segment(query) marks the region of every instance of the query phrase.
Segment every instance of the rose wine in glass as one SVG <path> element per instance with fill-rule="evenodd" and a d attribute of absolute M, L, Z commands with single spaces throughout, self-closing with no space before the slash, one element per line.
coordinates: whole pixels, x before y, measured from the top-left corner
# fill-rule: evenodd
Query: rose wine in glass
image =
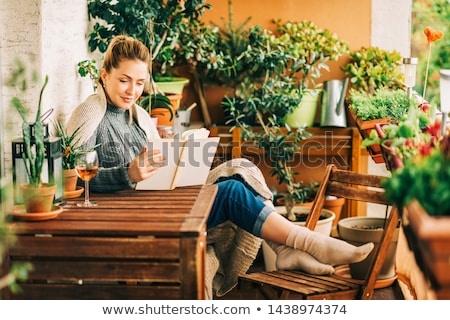
<path fill-rule="evenodd" d="M 89 196 L 89 181 L 97 175 L 98 169 L 98 153 L 94 150 L 89 150 L 87 151 L 82 151 L 80 157 L 77 158 L 75 167 L 78 177 L 85 182 L 85 201 L 82 203 L 78 203 L 78 206 L 86 207 L 98 205 L 94 202 L 90 201 Z"/>

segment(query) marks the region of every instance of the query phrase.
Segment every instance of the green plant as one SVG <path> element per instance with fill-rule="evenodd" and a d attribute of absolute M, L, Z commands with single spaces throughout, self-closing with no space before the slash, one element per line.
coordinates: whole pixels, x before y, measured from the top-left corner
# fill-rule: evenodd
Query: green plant
<path fill-rule="evenodd" d="M 28 120 L 28 109 L 26 108 L 22 99 L 15 96 L 11 99 L 10 103 L 13 108 L 17 110 L 22 119 L 22 132 L 24 143 L 24 153 L 22 157 L 29 182 L 31 187 L 39 187 L 42 183 L 42 172 L 46 151 L 44 143 L 45 133 L 44 123 L 42 122 L 41 115 L 41 107 L 43 94 L 48 82 L 48 76 L 46 76 L 40 91 L 35 121 L 31 126 Z M 27 73 L 26 66 L 22 61 L 18 60 L 17 63 L 17 68 L 13 71 L 8 83 L 9 86 L 19 89 L 23 96 L 25 95 L 29 87 L 30 76 Z M 37 75 L 34 71 L 31 75 L 31 80 L 35 82 L 37 81 Z"/>
<path fill-rule="evenodd" d="M 80 131 L 81 127 L 77 128 L 72 135 L 68 135 L 65 128 L 63 124 L 59 119 L 53 125 L 56 131 L 58 137 L 60 138 L 62 154 L 62 166 L 64 170 L 74 169 L 76 160 L 80 157 L 80 150 L 82 150 L 82 145 L 77 137 L 79 131 Z"/>
<path fill-rule="evenodd" d="M 99 78 L 99 71 L 96 65 L 96 61 L 95 59 L 91 59 L 89 60 L 85 60 L 81 61 L 77 64 L 78 68 L 78 74 L 82 77 L 90 76 L 89 77 L 93 84 L 93 88 L 95 92 L 97 88 L 97 81 Z"/>
<path fill-rule="evenodd" d="M 303 20 L 299 22 L 290 20 L 286 22 L 277 19 L 273 21 L 277 27 L 277 34 L 272 36 L 272 43 L 277 46 L 287 54 L 294 58 L 291 69 L 299 79 L 301 87 L 307 89 L 316 89 L 318 86 L 315 81 L 321 76 L 322 70 L 330 71 L 327 61 L 336 61 L 349 50 L 349 46 L 347 42 L 341 39 L 329 30 L 319 28 L 313 21 Z"/>
<path fill-rule="evenodd" d="M 139 105 L 143 107 L 146 111 L 150 112 L 151 110 L 160 109 L 165 109 L 169 111 L 170 115 L 170 119 L 171 121 L 174 115 L 173 109 L 170 101 L 168 97 L 163 94 L 157 93 L 155 94 L 147 95 L 143 97 L 140 101 L 138 101 Z"/>
<path fill-rule="evenodd" d="M 373 94 L 378 88 L 388 88 L 395 90 L 404 87 L 404 76 L 399 67 L 403 64 L 402 56 L 396 50 L 390 51 L 384 50 L 377 47 L 363 47 L 358 50 L 350 52 L 350 60 L 348 64 L 341 69 L 350 80 L 350 85 L 353 89 L 366 92 Z"/>
<path fill-rule="evenodd" d="M 182 21 L 192 22 L 199 19 L 205 10 L 210 9 L 211 5 L 207 4 L 205 0 L 195 0 L 189 1 L 169 0 L 165 1 L 153 0 L 128 0 L 124 1 L 108 0 L 88 0 L 88 11 L 89 17 L 97 21 L 94 25 L 92 30 L 88 35 L 89 40 L 88 44 L 91 51 L 99 50 L 101 53 L 105 52 L 111 39 L 115 36 L 123 34 L 134 37 L 144 43 L 149 49 L 152 54 L 152 60 L 156 62 L 155 65 L 161 68 L 162 73 L 164 73 L 166 64 L 172 65 L 176 58 L 174 49 L 179 45 L 178 39 L 182 31 L 181 26 Z"/>
<path fill-rule="evenodd" d="M 420 103 L 417 96 L 413 95 L 409 98 L 406 91 L 402 89 L 398 89 L 394 90 L 384 87 L 376 89 L 373 94 L 366 91 L 359 91 L 352 88 L 349 93 L 349 108 L 354 111 L 357 117 L 365 121 L 368 120 L 387 118 L 394 122 L 400 120 L 403 116 L 407 114 L 411 107 L 418 107 Z"/>

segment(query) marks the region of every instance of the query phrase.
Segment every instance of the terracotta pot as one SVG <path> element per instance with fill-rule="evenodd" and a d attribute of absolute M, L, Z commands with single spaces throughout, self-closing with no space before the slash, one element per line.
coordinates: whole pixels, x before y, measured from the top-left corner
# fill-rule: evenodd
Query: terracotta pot
<path fill-rule="evenodd" d="M 57 186 L 54 184 L 50 185 L 45 183 L 38 187 L 32 187 L 28 184 L 23 184 L 20 186 L 22 193 L 24 203 L 27 213 L 31 213 L 50 212 L 52 208 Z"/>
<path fill-rule="evenodd" d="M 169 98 L 170 102 L 171 102 L 173 114 L 172 118 L 169 110 L 162 108 L 156 108 L 151 110 L 151 117 L 156 117 L 158 126 L 165 127 L 169 127 L 173 126 L 174 121 L 175 117 L 175 113 L 179 107 L 181 102 L 182 96 L 181 94 L 166 94 L 167 98 Z"/>
<path fill-rule="evenodd" d="M 64 192 L 71 192 L 76 190 L 77 183 L 78 177 L 76 171 L 76 169 L 67 169 L 65 170 L 64 171 Z"/>
<path fill-rule="evenodd" d="M 414 253 L 418 265 L 429 279 L 434 287 L 441 288 L 450 287 L 450 216 L 430 216 L 417 200 L 412 200 L 406 207 L 404 211 L 405 220 L 410 222 L 404 226 L 405 235 L 410 248 Z"/>

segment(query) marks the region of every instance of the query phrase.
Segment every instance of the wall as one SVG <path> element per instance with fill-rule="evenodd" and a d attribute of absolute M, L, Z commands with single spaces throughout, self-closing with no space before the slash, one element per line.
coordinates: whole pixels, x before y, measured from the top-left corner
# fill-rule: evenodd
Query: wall
<path fill-rule="evenodd" d="M 15 0 L 15 1 L 0 1 L 0 35 L 1 75 L 4 81 L 7 79 L 14 65 L 14 59 L 19 58 L 26 61 L 34 60 L 29 64 L 30 70 L 35 69 L 43 79 L 45 74 L 49 74 L 49 82 L 43 97 L 43 111 L 53 108 L 52 119 L 60 112 L 63 118 L 81 101 L 80 99 L 92 91 L 89 80 L 81 79 L 77 76 L 76 63 L 88 57 L 86 36 L 88 20 L 87 22 L 86 0 Z M 9 109 L 9 102 L 12 96 L 16 94 L 9 88 L 2 86 L 2 114 L 7 114 L 2 120 L 1 128 L 6 130 L 4 141 L 6 167 L 10 166 L 10 139 L 20 136 L 21 120 L 17 113 Z M 39 94 L 40 84 L 25 97 L 25 103 L 31 108 L 36 108 Z"/>

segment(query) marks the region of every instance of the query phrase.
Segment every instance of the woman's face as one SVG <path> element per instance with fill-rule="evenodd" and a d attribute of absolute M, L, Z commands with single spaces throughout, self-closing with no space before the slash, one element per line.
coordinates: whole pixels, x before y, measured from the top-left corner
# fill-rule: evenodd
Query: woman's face
<path fill-rule="evenodd" d="M 105 69 L 102 69 L 101 74 L 105 90 L 110 103 L 121 109 L 128 110 L 142 94 L 144 89 L 144 85 L 148 75 L 148 66 L 145 62 L 138 60 L 122 60 L 120 63 L 118 68 L 113 68 L 108 74 Z"/>

